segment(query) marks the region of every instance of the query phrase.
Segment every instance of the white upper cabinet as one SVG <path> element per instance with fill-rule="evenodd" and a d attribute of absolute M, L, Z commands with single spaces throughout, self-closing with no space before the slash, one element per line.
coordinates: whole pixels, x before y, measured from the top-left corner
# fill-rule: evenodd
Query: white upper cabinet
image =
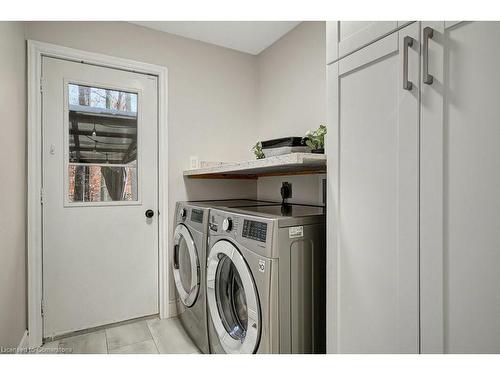
<path fill-rule="evenodd" d="M 473 353 L 500 353 L 500 88 L 500 50 L 497 45 L 500 38 L 500 22 L 441 22 L 437 23 L 422 23 L 423 38 L 432 30 L 432 37 L 428 38 L 429 54 L 422 54 L 422 64 L 425 69 L 428 60 L 428 73 L 434 78 L 422 85 L 421 154 L 421 344 L 422 352 Z"/>
<path fill-rule="evenodd" d="M 338 57 L 342 57 L 395 30 L 398 28 L 398 21 L 340 21 L 338 24 Z"/>
<path fill-rule="evenodd" d="M 419 79 L 419 23 L 414 23 L 348 56 L 329 66 L 329 126 L 327 149 L 329 178 L 328 201 L 333 203 L 333 209 L 329 210 L 328 258 L 330 274 L 328 303 L 329 307 L 329 352 L 344 353 L 418 353 L 418 189 Z M 370 24 L 341 23 L 341 38 L 367 30 Z"/>
<path fill-rule="evenodd" d="M 328 21 L 326 24 L 326 62 L 329 64 L 385 36 L 412 22 L 410 21 Z"/>

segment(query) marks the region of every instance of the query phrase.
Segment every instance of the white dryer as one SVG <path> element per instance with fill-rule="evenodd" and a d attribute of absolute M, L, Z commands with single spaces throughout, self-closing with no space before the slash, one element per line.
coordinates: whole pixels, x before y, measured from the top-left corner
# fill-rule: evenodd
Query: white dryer
<path fill-rule="evenodd" d="M 210 211 L 209 252 L 207 263 L 207 301 L 209 313 L 209 334 L 211 351 L 215 353 L 324 353 L 326 349 L 326 227 L 324 207 L 302 205 L 273 205 L 232 209 L 214 209 Z"/>

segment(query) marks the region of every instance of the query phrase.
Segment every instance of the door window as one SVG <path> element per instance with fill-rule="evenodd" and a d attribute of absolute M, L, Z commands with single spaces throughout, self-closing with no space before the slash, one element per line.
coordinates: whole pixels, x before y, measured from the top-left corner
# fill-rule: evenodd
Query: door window
<path fill-rule="evenodd" d="M 138 94 L 136 93 L 69 83 L 67 88 L 68 98 L 68 151 L 67 180 L 68 188 L 67 199 L 68 203 L 85 202 L 138 201 L 138 168 L 137 164 L 138 146 Z"/>

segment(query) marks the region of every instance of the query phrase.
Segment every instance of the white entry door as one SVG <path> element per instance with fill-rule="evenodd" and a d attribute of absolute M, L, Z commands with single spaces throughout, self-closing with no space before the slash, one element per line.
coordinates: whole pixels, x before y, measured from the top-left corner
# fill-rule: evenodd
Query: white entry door
<path fill-rule="evenodd" d="M 43 309 L 44 337 L 48 337 L 158 313 L 158 274 L 157 93 L 157 77 L 53 58 L 44 57 L 42 65 L 43 87 L 43 145 L 42 149 L 43 173 Z"/>

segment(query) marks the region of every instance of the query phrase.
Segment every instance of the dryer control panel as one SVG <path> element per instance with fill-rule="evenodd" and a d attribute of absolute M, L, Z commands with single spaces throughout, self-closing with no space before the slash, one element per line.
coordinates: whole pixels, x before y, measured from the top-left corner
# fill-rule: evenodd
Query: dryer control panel
<path fill-rule="evenodd" d="M 191 220 L 192 222 L 203 223 L 203 221 L 204 211 L 201 209 L 197 209 L 193 208 L 191 211 Z"/>

